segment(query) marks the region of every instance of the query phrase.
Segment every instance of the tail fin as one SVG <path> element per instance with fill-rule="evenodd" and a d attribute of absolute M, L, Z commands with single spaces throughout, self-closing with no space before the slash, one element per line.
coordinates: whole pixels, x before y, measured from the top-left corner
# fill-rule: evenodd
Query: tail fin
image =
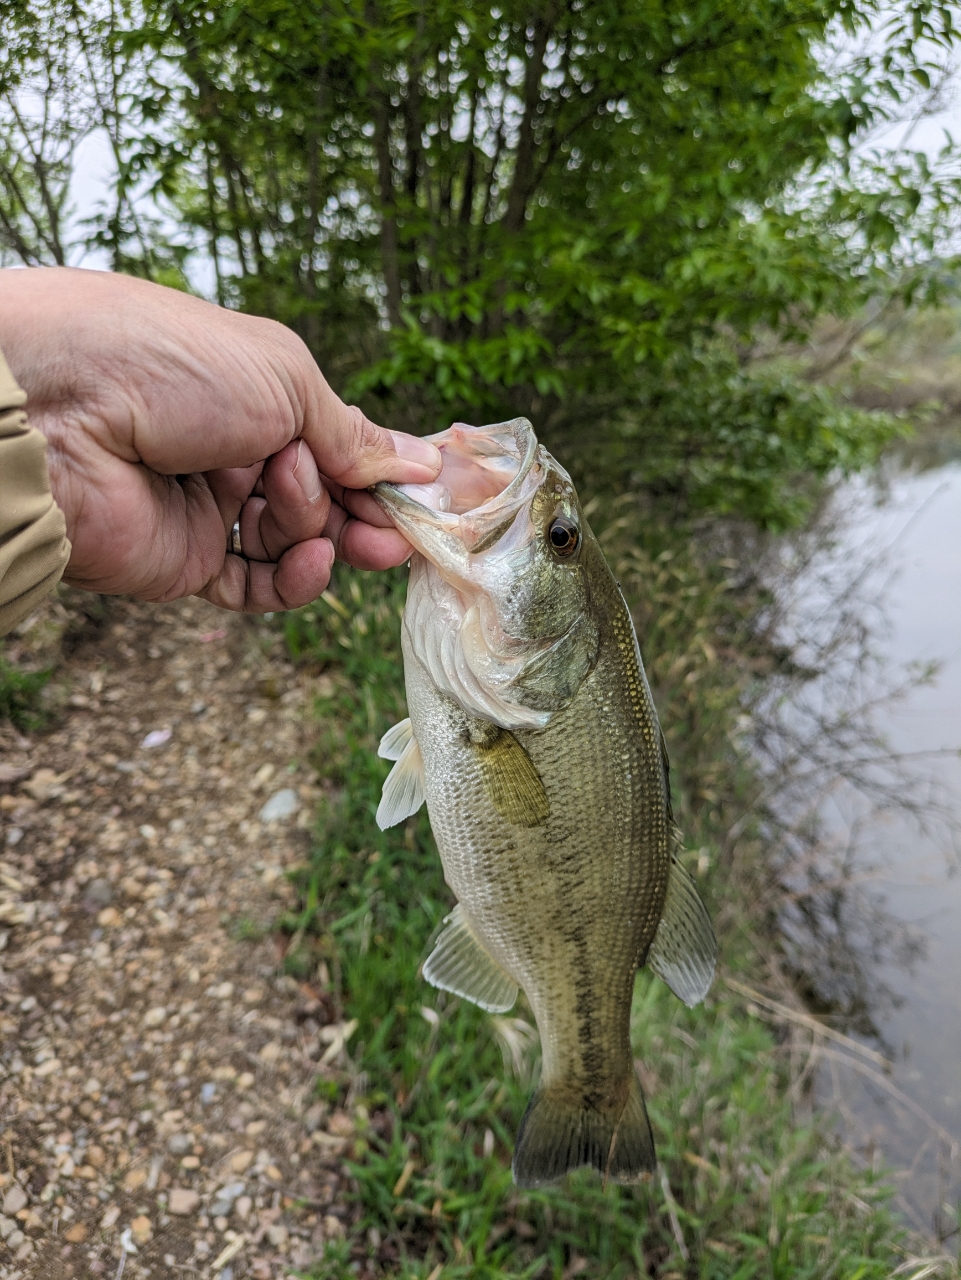
<path fill-rule="evenodd" d="M 518 1131 L 512 1167 L 515 1184 L 525 1188 L 538 1187 L 560 1179 L 563 1175 L 583 1165 L 592 1167 L 613 1181 L 626 1184 L 638 1182 L 643 1174 L 655 1171 L 656 1159 L 653 1138 L 639 1081 L 632 1071 L 626 1103 L 622 1109 L 589 1107 L 563 1089 L 539 1087 L 532 1097 Z"/>

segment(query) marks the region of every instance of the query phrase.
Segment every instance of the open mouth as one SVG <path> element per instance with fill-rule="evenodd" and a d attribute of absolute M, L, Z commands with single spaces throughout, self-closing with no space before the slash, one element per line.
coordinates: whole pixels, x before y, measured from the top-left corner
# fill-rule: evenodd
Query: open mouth
<path fill-rule="evenodd" d="M 439 477 L 431 485 L 376 485 L 373 494 L 398 526 L 418 545 L 417 526 L 429 525 L 459 537 L 468 551 L 474 552 L 509 525 L 540 482 L 542 469 L 537 460 L 538 445 L 531 423 L 523 418 L 479 428 L 459 423 L 428 438 L 442 452 L 443 468 Z"/>

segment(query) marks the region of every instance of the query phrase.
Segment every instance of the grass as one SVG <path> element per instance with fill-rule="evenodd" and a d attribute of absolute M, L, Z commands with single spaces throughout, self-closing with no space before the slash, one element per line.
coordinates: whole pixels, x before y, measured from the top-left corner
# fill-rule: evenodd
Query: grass
<path fill-rule="evenodd" d="M 8 718 L 18 730 L 25 732 L 35 731 L 46 723 L 48 715 L 41 696 L 53 673 L 52 670 L 28 671 L 20 669 L 0 654 L 0 721 Z"/>
<path fill-rule="evenodd" d="M 880 1280 L 905 1263 L 907 1246 L 882 1179 L 856 1168 L 822 1123 L 800 1123 L 785 1039 L 719 980 L 705 1005 L 690 1012 L 647 972 L 637 978 L 633 1029 L 663 1174 L 640 1188 L 606 1187 L 586 1171 L 547 1191 L 521 1193 L 512 1185 L 509 1167 L 513 1138 L 536 1072 L 529 1016 L 522 1004 L 501 1020 L 425 985 L 418 970 L 452 902 L 423 812 L 393 832 L 380 832 L 373 819 L 388 765 L 374 754 L 380 735 L 405 713 L 399 643 L 404 574 L 369 577 L 342 572 L 324 600 L 283 620 L 291 652 L 324 673 L 329 696 L 317 699 L 315 765 L 331 787 L 309 864 L 297 874 L 298 907 L 280 923 L 291 939 L 287 964 L 301 977 L 321 973 L 339 1017 L 358 1020 L 346 1069 L 321 1071 L 320 1095 L 352 1108 L 361 1132 L 349 1162 L 354 1215 L 346 1240 L 331 1244 L 309 1275 L 318 1280 L 376 1277 L 499 1280 L 527 1277 L 686 1280 Z M 625 502 L 606 529 L 608 555 L 638 612 L 642 640 L 676 766 L 677 812 L 688 835 L 686 854 L 720 925 L 724 968 L 750 981 L 764 924 L 747 912 L 752 880 L 762 880 L 760 838 L 748 823 L 732 845 L 729 829 L 748 811 L 755 781 L 731 742 L 745 691 L 779 655 L 755 651 L 745 626 L 753 598 L 733 579 L 730 562 L 701 560 L 693 543 L 646 521 L 634 503 Z M 908 1263 L 904 1275 L 951 1274 Z"/>

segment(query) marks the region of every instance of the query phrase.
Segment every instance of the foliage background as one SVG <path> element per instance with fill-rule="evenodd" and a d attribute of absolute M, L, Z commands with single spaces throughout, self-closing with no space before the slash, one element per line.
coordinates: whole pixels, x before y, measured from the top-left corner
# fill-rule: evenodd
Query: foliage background
<path fill-rule="evenodd" d="M 220 302 L 274 316 L 298 330 L 336 386 L 379 417 L 416 430 L 525 412 L 558 447 L 595 446 L 591 466 L 676 497 L 685 508 L 737 513 L 775 528 L 793 523 L 810 505 L 803 480 L 869 462 L 896 425 L 758 363 L 759 347 L 802 336 L 820 312 L 844 316 L 879 294 L 930 300 L 949 282 L 959 183 L 955 152 L 874 154 L 865 145 L 876 127 L 925 106 L 950 70 L 955 44 L 952 5 L 924 0 L 783 0 L 667 5 L 655 0 L 575 0 L 481 5 L 465 0 L 341 0 L 312 7 L 262 0 L 244 5 L 183 0 L 4 2 L 0 61 L 0 242 L 9 261 L 68 261 L 71 155 L 92 130 L 109 141 L 116 177 L 104 207 L 82 232 L 118 268 L 174 283 L 199 254 Z"/>

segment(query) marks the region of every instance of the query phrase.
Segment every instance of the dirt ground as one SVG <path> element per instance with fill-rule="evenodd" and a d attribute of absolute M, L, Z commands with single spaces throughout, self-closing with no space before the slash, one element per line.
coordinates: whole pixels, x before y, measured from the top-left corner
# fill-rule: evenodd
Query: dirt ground
<path fill-rule="evenodd" d="M 62 705 L 49 729 L 24 737 L 5 722 L 0 733 L 0 1278 L 115 1276 L 125 1253 L 124 1276 L 281 1277 L 311 1263 L 349 1219 L 342 1162 L 358 1118 L 315 1101 L 317 1071 L 343 1069 L 350 1029 L 332 1021 L 321 975 L 311 986 L 281 975 L 279 942 L 265 930 L 291 891 L 282 871 L 305 859 L 318 793 L 317 778 L 304 760 L 311 746 L 305 718 L 311 683 L 287 662 L 280 638 L 260 621 L 223 614 L 196 599 L 162 607 L 116 600 L 85 614 L 69 592 L 7 640 L 10 660 L 56 648 L 61 657 L 51 696 Z"/>

